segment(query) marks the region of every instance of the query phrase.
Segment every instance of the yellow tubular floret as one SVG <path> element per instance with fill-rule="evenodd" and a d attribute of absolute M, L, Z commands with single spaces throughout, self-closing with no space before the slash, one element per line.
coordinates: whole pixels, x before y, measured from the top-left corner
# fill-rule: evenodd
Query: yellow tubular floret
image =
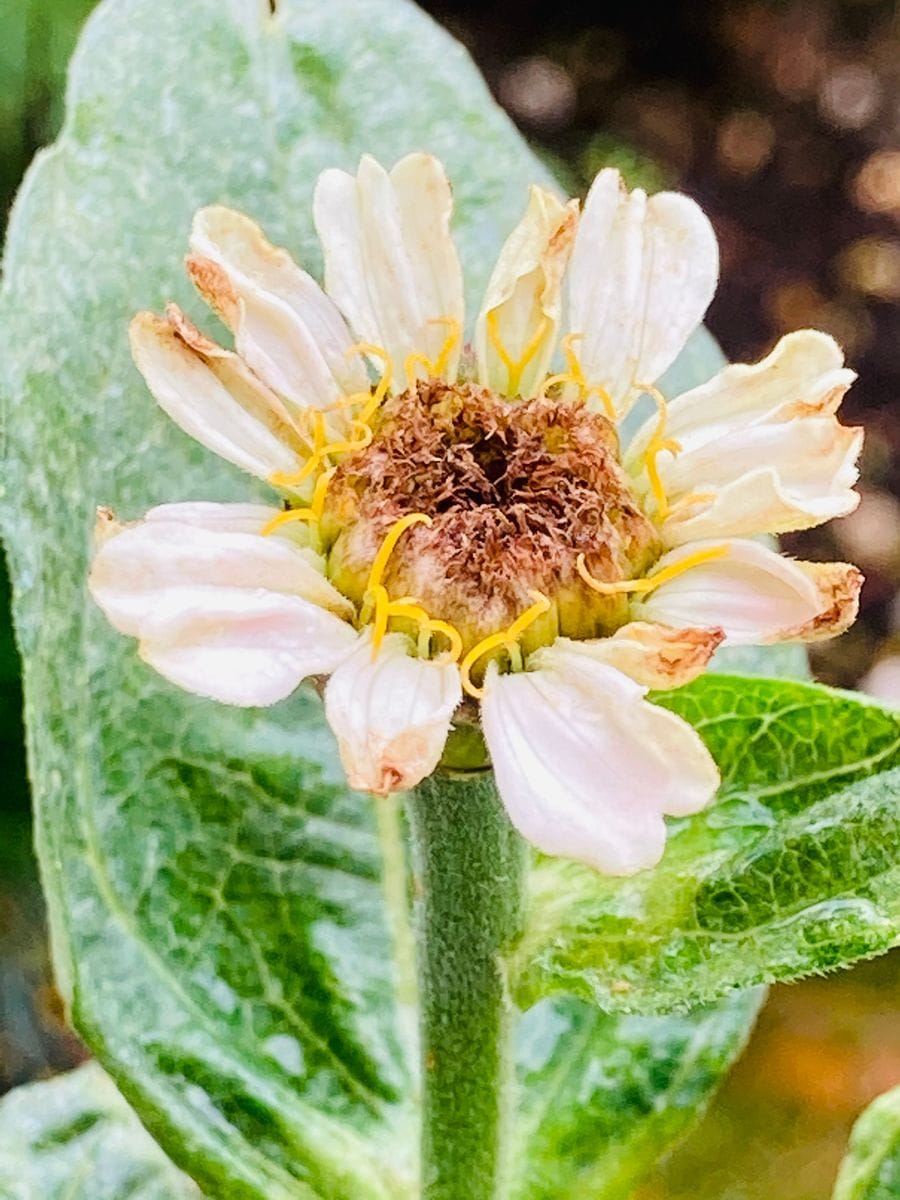
<path fill-rule="evenodd" d="M 593 590 L 604 595 L 612 595 L 632 593 L 646 595 L 666 583 L 697 566 L 719 559 L 726 555 L 729 549 L 729 545 L 718 545 L 691 553 L 680 561 L 650 575 L 639 579 L 608 582 L 597 580 L 587 569 L 583 552 L 577 556 L 576 565 L 579 575 Z"/>
<path fill-rule="evenodd" d="M 543 314 L 535 332 L 518 359 L 514 360 L 500 337 L 497 310 L 493 309 L 486 314 L 486 330 L 492 345 L 507 370 L 507 381 L 506 394 L 513 397 L 518 391 L 523 372 L 540 347 L 548 326 L 548 318 Z"/>
<path fill-rule="evenodd" d="M 474 698 L 481 699 L 485 689 L 474 686 L 471 679 L 471 670 L 479 659 L 494 650 L 504 647 L 511 655 L 518 646 L 518 642 L 523 633 L 537 620 L 551 608 L 551 602 L 547 597 L 535 589 L 529 589 L 528 594 L 535 602 L 505 630 L 488 636 L 471 648 L 460 664 L 460 674 L 463 689 Z"/>
<path fill-rule="evenodd" d="M 665 435 L 667 420 L 667 401 L 660 391 L 651 384 L 634 384 L 635 393 L 645 393 L 651 396 L 658 408 L 658 422 L 647 448 L 641 456 L 655 501 L 658 520 L 664 520 L 669 514 L 670 510 L 665 490 L 660 477 L 656 459 L 664 450 L 676 455 L 681 449 L 681 444 L 673 439 L 667 439 Z"/>

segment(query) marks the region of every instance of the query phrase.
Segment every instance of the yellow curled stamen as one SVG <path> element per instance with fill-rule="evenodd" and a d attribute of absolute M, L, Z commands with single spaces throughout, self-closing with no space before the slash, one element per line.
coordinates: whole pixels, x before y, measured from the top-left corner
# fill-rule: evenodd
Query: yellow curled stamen
<path fill-rule="evenodd" d="M 614 403 L 608 392 L 602 387 L 598 385 L 591 385 L 584 393 L 581 400 L 585 402 L 592 396 L 597 396 L 603 405 L 605 414 L 609 420 L 615 421 L 617 416 Z"/>
<path fill-rule="evenodd" d="M 567 365 L 567 371 L 548 377 L 543 386 L 544 392 L 556 385 L 572 384 L 579 389 L 579 403 L 586 403 L 591 396 L 597 396 L 603 405 L 607 418 L 615 421 L 616 413 L 612 399 L 606 389 L 599 385 L 589 385 L 580 362 L 573 348 L 575 342 L 582 339 L 584 335 L 580 333 L 569 333 L 561 340 L 561 349 Z"/>
<path fill-rule="evenodd" d="M 724 544 L 696 551 L 678 562 L 670 565 L 648 576 L 639 579 L 610 582 L 598 581 L 587 569 L 583 552 L 577 556 L 576 565 L 579 574 L 586 584 L 598 593 L 605 595 L 614 595 L 632 593 L 644 595 L 699 565 L 722 558 L 728 553 L 729 546 Z"/>
<path fill-rule="evenodd" d="M 350 424 L 350 432 L 356 432 L 355 438 L 345 439 L 341 442 L 330 442 L 325 445 L 319 445 L 310 458 L 295 475 L 287 475 L 279 469 L 268 477 L 272 487 L 295 487 L 308 479 L 317 468 L 322 466 L 324 459 L 336 454 L 355 454 L 355 450 L 365 450 L 373 436 L 371 427 L 356 417 Z M 318 413 L 320 419 L 323 413 Z"/>
<path fill-rule="evenodd" d="M 376 657 L 388 628 L 388 622 L 391 615 L 391 601 L 381 581 L 389 560 L 399 540 L 408 529 L 417 524 L 423 523 L 430 526 L 434 522 L 427 514 L 417 512 L 408 514 L 398 519 L 385 536 L 373 562 L 364 595 L 364 607 L 371 605 L 374 609 L 373 628 L 373 658 Z M 396 602 L 400 606 L 410 603 L 409 597 Z"/>
<path fill-rule="evenodd" d="M 312 422 L 312 448 L 310 456 L 298 472 L 291 474 L 280 472 L 275 472 L 269 476 L 268 481 L 272 486 L 279 487 L 293 488 L 303 483 L 319 466 L 327 450 L 326 446 L 325 419 L 323 412 L 316 409 L 303 414 Z"/>
<path fill-rule="evenodd" d="M 421 352 L 412 352 L 404 360 L 404 376 L 408 387 L 412 387 L 416 382 L 419 366 L 424 367 L 425 378 L 432 378 L 436 373 L 434 364 L 430 358 Z"/>
<path fill-rule="evenodd" d="M 471 679 L 471 670 L 480 658 L 496 649 L 504 647 L 511 653 L 526 630 L 552 607 L 550 600 L 540 592 L 530 588 L 528 593 L 535 602 L 524 612 L 505 630 L 488 636 L 477 643 L 467 653 L 460 664 L 460 674 L 463 690 L 476 699 L 483 698 L 484 688 L 475 686 Z"/>
<path fill-rule="evenodd" d="M 367 595 L 374 606 L 374 615 L 372 620 L 373 630 L 372 640 L 373 650 L 372 658 L 374 662 L 387 631 L 390 614 L 390 603 L 388 594 L 383 585 L 378 584 L 369 589 Z"/>
<path fill-rule="evenodd" d="M 260 531 L 262 536 L 267 536 L 284 525 L 292 522 L 305 521 L 316 524 L 321 520 L 325 502 L 328 486 L 335 472 L 335 467 L 321 473 L 316 482 L 309 508 L 291 509 L 279 514 L 266 523 Z"/>
<path fill-rule="evenodd" d="M 658 423 L 646 449 L 641 456 L 655 502 L 658 520 L 665 520 L 671 510 L 658 468 L 657 458 L 660 453 L 667 451 L 674 455 L 681 451 L 681 445 L 677 440 L 665 438 L 667 419 L 667 401 L 660 391 L 651 384 L 634 384 L 635 393 L 645 393 L 651 396 L 658 408 Z"/>
<path fill-rule="evenodd" d="M 393 361 L 389 353 L 384 348 L 371 343 L 361 342 L 353 345 L 345 352 L 347 356 L 357 353 L 375 357 L 381 359 L 384 365 L 381 377 L 374 391 L 370 396 L 366 397 L 366 403 L 358 419 L 367 424 L 380 406 L 389 391 L 393 376 Z"/>
<path fill-rule="evenodd" d="M 371 568 L 366 590 L 371 590 L 380 585 L 385 570 L 390 557 L 403 534 L 410 528 L 417 524 L 425 524 L 429 526 L 433 523 L 432 517 L 420 512 L 414 512 L 405 515 L 397 520 L 392 526 L 383 540 L 374 560 Z"/>
<path fill-rule="evenodd" d="M 319 519 L 310 507 L 287 510 L 270 519 L 260 530 L 261 536 L 268 536 L 286 524 L 301 521 L 314 522 Z"/>
<path fill-rule="evenodd" d="M 449 332 L 436 358 L 432 359 L 423 353 L 415 352 L 408 355 L 404 361 L 404 375 L 408 387 L 415 383 L 419 366 L 424 367 L 425 378 L 440 378 L 447 369 L 450 357 L 461 338 L 461 323 L 452 317 L 441 317 L 429 320 L 426 324 L 443 324 L 449 326 Z"/>
<path fill-rule="evenodd" d="M 428 322 L 432 324 L 442 324 L 448 327 L 448 334 L 433 365 L 433 376 L 442 377 L 448 367 L 451 356 L 462 338 L 462 325 L 456 318 L 448 317 L 440 317 Z"/>
<path fill-rule="evenodd" d="M 449 642 L 448 654 L 450 661 L 457 662 L 462 653 L 463 641 L 456 627 L 448 622 L 431 618 L 426 610 L 415 602 L 405 599 L 390 601 L 388 607 L 389 616 L 404 617 L 414 621 L 419 625 L 420 631 L 427 633 L 436 632 L 443 634 Z"/>
<path fill-rule="evenodd" d="M 528 364 L 538 351 L 545 336 L 549 322 L 545 314 L 541 316 L 534 334 L 523 350 L 518 359 L 514 359 L 506 347 L 500 335 L 498 309 L 491 309 L 486 316 L 486 327 L 489 339 L 507 371 L 507 380 L 506 395 L 511 396 L 518 394 L 522 375 Z"/>

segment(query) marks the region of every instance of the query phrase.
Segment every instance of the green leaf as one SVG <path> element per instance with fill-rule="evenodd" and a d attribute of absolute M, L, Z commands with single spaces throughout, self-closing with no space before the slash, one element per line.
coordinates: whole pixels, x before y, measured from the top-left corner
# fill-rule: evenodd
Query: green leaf
<path fill-rule="evenodd" d="M 658 1159 L 696 1123 L 738 1052 L 743 1048 L 762 999 L 762 992 L 752 991 L 732 995 L 714 1007 L 679 1016 L 638 1016 L 605 1014 L 593 1006 L 566 996 L 539 1001 L 524 1017 L 519 1028 L 519 1075 L 523 1093 L 514 1160 L 518 1165 L 518 1177 L 512 1193 L 515 1200 L 623 1200 Z"/>
<path fill-rule="evenodd" d="M 112 633 L 85 594 L 93 509 L 103 502 L 130 519 L 162 499 L 251 499 L 254 485 L 183 436 L 155 407 L 130 360 L 125 329 L 133 312 L 175 298 L 201 316 L 180 267 L 192 213 L 210 200 L 240 206 L 315 270 L 319 260 L 311 222 L 311 194 L 318 172 L 372 151 L 388 162 L 425 144 L 445 160 L 456 185 L 458 236 L 476 298 L 501 240 L 524 208 L 528 183 L 547 178 L 489 96 L 464 51 L 412 5 L 392 0 L 283 1 L 273 17 L 266 2 L 194 0 L 187 24 L 182 0 L 110 0 L 91 18 L 73 63 L 64 134 L 29 174 L 11 221 L 0 310 L 2 389 L 10 436 L 4 514 L 25 680 L 38 839 L 59 980 L 78 1029 L 166 1150 L 213 1194 L 240 1197 L 394 1198 L 410 1194 L 415 1170 L 416 1117 L 410 1100 L 409 1019 L 393 1000 L 398 985 L 381 895 L 381 861 L 369 802 L 346 794 L 317 700 L 304 693 L 266 713 L 233 711 L 180 694 L 141 665 L 131 644 Z"/>
<path fill-rule="evenodd" d="M 603 1007 L 656 1012 L 712 1000 L 732 988 L 819 972 L 883 952 L 896 943 L 900 929 L 900 870 L 895 853 L 900 833 L 900 717 L 869 702 L 811 684 L 710 675 L 681 690 L 656 698 L 696 726 L 722 768 L 723 782 L 716 804 L 695 818 L 674 822 L 667 855 L 658 869 L 623 881 L 606 880 L 575 864 L 543 860 L 532 874 L 532 919 L 520 951 L 520 998 L 527 1002 L 542 994 L 562 991 L 590 998 Z"/>
<path fill-rule="evenodd" d="M 895 1200 L 900 1193 L 900 1086 L 877 1098 L 865 1111 L 854 1125 L 847 1154 L 841 1166 L 833 1194 L 833 1200 Z"/>
<path fill-rule="evenodd" d="M 202 1200 L 198 1188 L 166 1159 L 99 1066 L 90 1063 L 68 1075 L 24 1087 L 7 1095 L 0 1103 L 0 1200 L 128 1200 Z"/>

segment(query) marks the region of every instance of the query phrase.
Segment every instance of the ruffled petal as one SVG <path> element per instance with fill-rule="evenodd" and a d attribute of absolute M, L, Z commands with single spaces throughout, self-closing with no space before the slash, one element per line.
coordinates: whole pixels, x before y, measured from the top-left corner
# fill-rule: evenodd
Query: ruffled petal
<path fill-rule="evenodd" d="M 654 383 L 674 361 L 690 335 L 700 323 L 714 293 L 718 275 L 718 250 L 715 235 L 703 211 L 688 197 L 674 193 L 659 193 L 648 200 L 642 189 L 627 193 L 617 170 L 607 168 L 598 174 L 586 199 L 569 270 L 569 329 L 581 338 L 574 346 L 588 385 L 604 388 L 618 411 L 628 406 L 636 385 Z"/>
<path fill-rule="evenodd" d="M 682 449 L 676 454 L 662 452 L 655 461 L 670 511 L 660 531 L 670 546 L 703 537 L 777 533 L 810 527 L 851 512 L 858 504 L 856 463 L 862 444 L 862 430 L 844 427 L 833 416 L 854 374 L 844 368 L 840 349 L 830 336 L 803 330 L 782 339 L 770 355 L 756 366 L 728 366 L 707 384 L 676 399 L 668 406 L 666 436 L 676 438 Z M 636 433 L 625 458 L 640 493 L 650 493 L 644 455 L 657 423 L 653 417 Z"/>
<path fill-rule="evenodd" d="M 712 799 L 719 782 L 717 767 L 696 732 L 677 716 L 644 700 L 645 689 L 615 669 L 580 652 L 576 645 L 560 648 L 535 670 L 501 676 L 492 664 L 486 678 L 481 717 L 499 791 L 512 823 L 526 839 L 544 853 L 575 859 L 609 875 L 629 875 L 656 864 L 662 856 L 666 834 L 663 814 L 682 815 L 699 811 Z"/>
<path fill-rule="evenodd" d="M 610 637 L 577 641 L 560 638 L 549 648 L 535 653 L 531 660 L 534 665 L 548 665 L 560 651 L 580 653 L 616 669 L 644 687 L 659 690 L 680 687 L 697 677 L 707 666 L 713 654 L 725 638 L 721 628 L 674 628 L 664 625 L 633 621 L 618 630 Z"/>
<path fill-rule="evenodd" d="M 488 285 L 476 326 L 475 344 L 480 382 L 508 396 L 534 396 L 545 376 L 554 349 L 561 316 L 562 277 L 574 243 L 578 220 L 577 200 L 564 205 L 550 192 L 534 185 L 531 190 L 527 211 L 504 245 Z"/>
<path fill-rule="evenodd" d="M 390 174 L 368 154 L 361 159 L 356 176 L 334 169 L 323 172 L 318 181 L 314 201 L 315 222 L 324 252 L 326 289 L 361 339 L 382 347 L 392 358 L 392 388 L 398 392 L 407 385 L 404 362 L 411 353 L 424 355 L 436 364 L 451 331 L 448 322 L 455 322 L 460 333 L 464 318 L 462 271 L 450 233 L 452 198 L 449 184 L 440 161 L 427 154 L 411 154 L 398 162 Z M 460 337 L 443 365 L 442 376 L 450 381 L 456 377 Z"/>
<path fill-rule="evenodd" d="M 839 563 L 816 564 L 793 561 L 753 541 L 735 540 L 722 543 L 698 542 L 674 550 L 658 561 L 656 573 L 720 546 L 725 550 L 721 556 L 694 565 L 632 604 L 633 617 L 675 626 L 722 627 L 728 644 L 767 644 L 794 640 L 817 641 L 843 632 L 855 619 L 863 576 L 853 565 Z"/>
<path fill-rule="evenodd" d="M 338 310 L 308 273 L 301 270 L 285 250 L 272 247 L 256 224 L 243 214 L 217 205 L 200 210 L 195 216 L 191 237 L 192 254 L 187 261 L 188 270 L 199 291 L 232 330 L 238 352 L 265 382 L 297 410 L 328 407 L 342 396 L 368 390 L 368 378 L 362 357 L 348 354 L 353 337 Z"/>
<path fill-rule="evenodd" d="M 116 629 L 140 639 L 140 655 L 168 679 L 196 693 L 239 705 L 270 704 L 291 692 L 306 675 L 331 672 L 358 636 L 347 622 L 354 612 L 350 603 L 324 578 L 320 557 L 287 536 L 264 537 L 247 529 L 256 505 L 164 505 L 133 526 L 120 526 L 108 512 L 101 512 L 98 523 L 98 545 L 89 580 L 90 593 Z"/>
<path fill-rule="evenodd" d="M 132 355 L 157 403 L 184 431 L 219 456 L 259 478 L 267 479 L 276 472 L 296 473 L 302 464 L 304 447 L 290 418 L 279 400 L 238 357 L 205 338 L 174 306 L 165 320 L 150 312 L 139 313 L 130 324 Z"/>
<path fill-rule="evenodd" d="M 435 770 L 443 752 L 453 714 L 462 697 L 459 673 L 455 663 L 419 659 L 412 655 L 412 642 L 401 634 L 388 634 L 374 657 L 370 637 L 362 638 L 356 650 L 336 669 L 325 689 L 325 714 L 337 738 L 342 762 L 351 787 L 381 795 L 409 790 Z"/>

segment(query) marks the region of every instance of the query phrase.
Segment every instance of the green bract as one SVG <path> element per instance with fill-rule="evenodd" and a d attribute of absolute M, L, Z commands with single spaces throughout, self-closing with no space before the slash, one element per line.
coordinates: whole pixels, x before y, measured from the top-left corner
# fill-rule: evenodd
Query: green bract
<path fill-rule="evenodd" d="M 275 6 L 243 0 L 177 0 L 106 0 L 89 23 L 73 67 L 64 135 L 31 171 L 11 221 L 0 310 L 0 379 L 7 432 L 3 529 L 9 544 L 25 684 L 38 839 L 58 979 L 76 1027 L 164 1150 L 211 1196 L 249 1200 L 404 1200 L 419 1195 L 417 1151 L 421 1084 L 409 963 L 403 953 L 406 892 L 400 817 L 347 792 L 315 697 L 308 691 L 261 713 L 228 709 L 179 693 L 146 669 L 88 601 L 85 582 L 95 507 L 105 503 L 130 520 L 158 501 L 254 499 L 257 486 L 189 440 L 155 408 L 129 357 L 125 328 L 133 312 L 174 299 L 200 318 L 180 269 L 192 213 L 210 201 L 242 208 L 315 272 L 319 266 L 309 203 L 318 172 L 373 153 L 385 162 L 424 147 L 442 158 L 456 187 L 456 233 L 473 299 L 480 295 L 499 244 L 524 207 L 528 184 L 547 175 L 498 110 L 462 49 L 404 0 L 283 0 Z M 897 721 L 871 706 L 804 685 L 714 677 L 661 701 L 696 722 L 720 760 L 726 782 L 721 804 L 678 830 L 660 870 L 616 883 L 561 862 L 530 865 L 528 926 L 506 969 L 523 1005 L 551 991 L 525 1014 L 518 1031 L 520 1106 L 498 1122 L 514 1200 L 626 1196 L 634 1181 L 695 1118 L 744 1040 L 759 998 L 746 993 L 694 1011 L 735 986 L 827 968 L 885 948 L 898 938 L 897 887 L 888 854 L 895 824 Z M 90 1199 L 188 1196 L 191 1190 L 153 1154 L 98 1073 L 88 1072 L 6 1103 L 0 1118 L 0 1171 L 11 1160 L 53 1198 L 69 1165 L 49 1097 L 79 1131 L 88 1115 L 122 1130 L 122 1180 Z M 701 335 L 677 367 L 683 385 L 709 377 L 721 359 Z M 797 659 L 765 653 L 730 660 L 746 670 L 796 669 Z M 16 1123 L 35 1097 L 49 1133 L 22 1141 Z M 689 1009 L 684 1016 L 608 1016 L 598 1008 Z M 124 1173 L 132 1152 L 149 1170 L 141 1192 Z"/>

